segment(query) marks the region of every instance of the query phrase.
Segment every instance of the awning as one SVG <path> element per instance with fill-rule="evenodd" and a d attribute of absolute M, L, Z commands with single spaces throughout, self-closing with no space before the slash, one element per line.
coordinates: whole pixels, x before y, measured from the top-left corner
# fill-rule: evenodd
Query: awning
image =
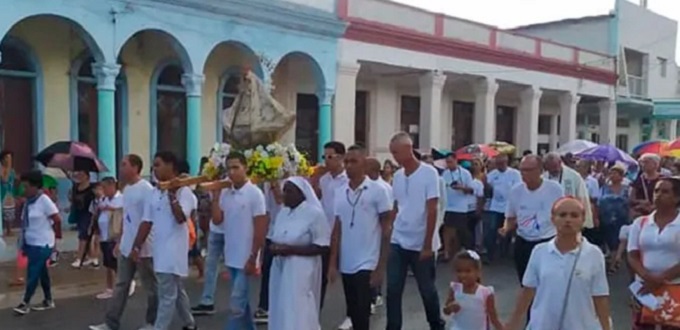
<path fill-rule="evenodd" d="M 655 100 L 653 103 L 653 117 L 656 119 L 680 119 L 680 100 Z"/>

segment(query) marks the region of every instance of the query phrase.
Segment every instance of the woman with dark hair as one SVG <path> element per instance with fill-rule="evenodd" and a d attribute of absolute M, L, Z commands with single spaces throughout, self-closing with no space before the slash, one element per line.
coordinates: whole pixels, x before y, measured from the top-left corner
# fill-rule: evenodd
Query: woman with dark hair
<path fill-rule="evenodd" d="M 653 201 L 655 209 L 651 214 L 640 217 L 631 225 L 628 240 L 628 262 L 635 275 L 635 280 L 640 286 L 639 293 L 644 294 L 651 293 L 658 297 L 667 295 L 670 301 L 677 300 L 680 282 L 680 229 L 680 178 L 676 177 L 661 177 L 655 185 L 653 193 Z M 656 311 L 651 311 L 637 304 L 634 305 L 635 322 L 638 330 L 659 329 L 667 330 L 678 329 L 678 323 L 672 324 L 666 323 L 655 317 L 662 313 L 668 316 L 672 320 L 676 320 L 680 315 L 671 304 L 662 303 Z"/>
<path fill-rule="evenodd" d="M 98 243 L 96 240 L 91 240 L 91 246 L 88 255 L 91 257 L 83 261 L 87 256 L 85 252 L 90 234 L 90 230 L 93 216 L 91 212 L 90 207 L 95 199 L 95 195 L 93 187 L 90 181 L 90 173 L 77 171 L 72 174 L 73 185 L 70 197 L 71 204 L 70 211 L 77 227 L 79 243 L 76 259 L 71 266 L 78 269 L 82 266 L 90 266 L 99 267 L 99 260 L 91 256 L 97 255 Z"/>
<path fill-rule="evenodd" d="M 385 181 L 391 185 L 392 183 L 392 179 L 395 172 L 397 171 L 398 167 L 394 162 L 388 159 L 386 160 L 385 160 L 383 164 L 382 175 L 383 180 Z"/>
<path fill-rule="evenodd" d="M 619 236 L 622 226 L 629 224 L 630 216 L 629 199 L 630 191 L 630 187 L 623 182 L 625 175 L 625 170 L 619 166 L 615 166 L 608 170 L 609 177 L 601 188 L 597 202 L 598 217 L 600 225 L 600 231 L 603 237 L 605 243 L 611 254 L 618 250 L 619 243 Z M 615 258 L 610 267 L 610 273 L 614 273 L 618 268 L 618 262 Z"/>
<path fill-rule="evenodd" d="M 15 205 L 15 193 L 14 195 L 16 175 L 13 166 L 13 152 L 4 149 L 0 154 L 0 198 L 2 201 L 2 211 L 3 231 L 5 236 L 11 236 L 11 228 L 14 223 L 16 214 Z"/>
<path fill-rule="evenodd" d="M 25 292 L 22 302 L 13 311 L 19 315 L 25 315 L 31 310 L 40 311 L 55 308 L 52 296 L 49 272 L 47 265 L 57 238 L 61 237 L 60 227 L 61 221 L 58 208 L 50 198 L 42 192 L 43 184 L 42 172 L 32 171 L 21 176 L 21 181 L 25 188 L 26 200 L 24 204 L 21 217 L 22 229 L 18 245 L 28 258 L 27 280 Z M 44 299 L 40 305 L 30 306 L 31 299 L 37 288 L 39 282 L 42 287 Z"/>
<path fill-rule="evenodd" d="M 269 313 L 269 330 L 320 329 L 319 316 L 321 297 L 322 264 L 321 255 L 329 250 L 331 233 L 322 207 L 311 185 L 303 177 L 292 177 L 283 184 L 283 209 L 279 212 L 270 235 L 270 251 L 274 256 L 270 272 L 269 290 L 270 294 Z"/>

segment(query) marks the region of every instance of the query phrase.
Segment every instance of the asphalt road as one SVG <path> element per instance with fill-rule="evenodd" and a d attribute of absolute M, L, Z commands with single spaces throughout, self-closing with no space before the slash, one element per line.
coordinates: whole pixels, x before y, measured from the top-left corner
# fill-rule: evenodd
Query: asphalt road
<path fill-rule="evenodd" d="M 88 296 L 57 301 L 57 309 L 44 312 L 35 312 L 23 317 L 15 317 L 10 309 L 0 311 L 0 330 L 87 330 L 89 325 L 101 322 L 105 313 L 106 303 Z M 513 268 L 508 261 L 499 264 L 485 267 L 483 283 L 495 287 L 497 307 L 502 319 L 507 319 L 514 307 L 518 286 L 518 282 Z M 628 306 L 627 282 L 627 274 L 621 272 L 610 278 L 611 302 L 612 315 L 614 322 L 614 329 L 630 329 L 630 314 Z M 428 328 L 414 278 L 409 278 L 404 295 L 404 330 L 422 330 Z M 326 300 L 326 306 L 322 313 L 322 330 L 334 330 L 344 317 L 344 300 L 341 285 L 337 283 L 330 287 Z M 218 312 L 213 316 L 196 318 L 200 329 L 208 329 L 212 330 L 223 329 L 226 322 L 226 311 L 228 292 L 228 283 L 221 281 L 216 295 Z M 123 318 L 123 330 L 136 330 L 143 324 L 145 305 L 142 290 L 130 300 Z M 441 264 L 438 268 L 437 284 L 440 294 L 440 300 L 444 300 L 447 287 L 451 279 L 451 272 L 447 266 Z M 187 289 L 192 300 L 196 301 L 200 295 L 201 285 L 192 280 L 187 280 Z M 385 324 L 385 311 L 381 308 L 373 318 L 372 329 L 383 329 Z M 252 302 L 256 303 L 258 284 L 252 282 Z M 38 293 L 34 301 L 39 301 L 42 293 Z M 181 329 L 176 323 L 174 329 Z M 263 326 L 259 329 L 267 329 Z"/>

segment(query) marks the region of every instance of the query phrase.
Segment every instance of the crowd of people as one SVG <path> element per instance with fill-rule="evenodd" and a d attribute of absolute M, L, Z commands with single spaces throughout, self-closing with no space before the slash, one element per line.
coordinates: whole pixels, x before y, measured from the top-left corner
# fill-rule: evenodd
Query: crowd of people
<path fill-rule="evenodd" d="M 324 146 L 323 165 L 309 178 L 292 176 L 258 185 L 249 180 L 246 157 L 232 151 L 225 160 L 231 187 L 210 192 L 199 186 L 161 189 L 158 182 L 170 182 L 172 188 L 190 171 L 187 164 L 171 152 L 158 152 L 153 159 L 151 183 L 142 178 L 143 162 L 136 154 L 125 155 L 119 167 L 120 182 L 109 176 L 92 185 L 88 173 L 75 173 L 68 221 L 77 227 L 80 246 L 73 267 L 105 265 L 107 278 L 105 291 L 96 298 L 109 300 L 103 323 L 89 327 L 93 330 L 117 330 L 129 296 L 134 293 L 137 272 L 147 295 L 146 329 L 167 330 L 177 314 L 185 330 L 198 329 L 194 316 L 214 314 L 216 289 L 222 263 L 231 287 L 226 330 L 254 330 L 257 323 L 267 323 L 271 330 L 318 330 L 327 284 L 340 281 L 344 290 L 347 316 L 338 329 L 368 330 L 374 310 L 385 303 L 387 330 L 402 329 L 402 296 L 408 276 L 415 278 L 425 311 L 428 329 L 449 329 L 462 330 L 509 329 L 556 330 L 587 329 L 611 330 L 608 276 L 625 264 L 641 287 L 639 294 L 655 293 L 680 283 L 680 179 L 663 167 L 659 155 L 643 154 L 637 167 L 578 160 L 553 153 L 542 156 L 527 154 L 513 165 L 507 154 L 459 161 L 455 152 L 447 154 L 441 169 L 430 156 L 415 152 L 409 133 L 394 134 L 389 146 L 393 161 L 378 162 L 363 146 L 331 142 Z M 14 310 L 19 315 L 55 307 L 51 292 L 49 267 L 56 241 L 61 235 L 61 219 L 51 191 L 44 189 L 43 174 L 34 170 L 18 177 L 24 190 L 21 217 L 20 252 L 28 259 L 24 298 Z M 494 288 L 481 282 L 483 265 L 496 262 L 506 251 L 511 251 L 521 289 L 510 319 L 501 320 L 495 308 Z M 659 323 L 645 305 L 634 299 L 635 329 L 679 329 L 670 323 Z M 198 267 L 204 290 L 193 307 L 183 284 L 192 264 Z M 435 282 L 437 262 L 452 264 L 451 284 L 445 292 L 438 292 Z M 250 304 L 250 278 L 261 276 L 257 308 Z M 36 306 L 30 303 L 39 283 L 44 293 L 45 300 Z M 15 174 L 2 170 L 2 187 L 14 185 Z M 3 212 L 16 204 L 5 199 L 10 190 L 3 188 Z"/>

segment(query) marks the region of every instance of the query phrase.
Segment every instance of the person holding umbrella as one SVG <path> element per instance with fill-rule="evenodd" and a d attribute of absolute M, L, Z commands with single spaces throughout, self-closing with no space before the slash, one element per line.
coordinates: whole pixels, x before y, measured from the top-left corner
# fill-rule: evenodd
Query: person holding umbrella
<path fill-rule="evenodd" d="M 19 244 L 28 259 L 27 276 L 27 282 L 23 300 L 13 311 L 19 315 L 24 315 L 33 310 L 40 311 L 55 308 L 52 296 L 50 278 L 47 264 L 55 244 L 56 237 L 60 236 L 60 230 L 61 220 L 58 208 L 51 199 L 42 192 L 43 184 L 42 172 L 32 171 L 21 176 L 21 181 L 25 188 L 26 200 L 24 204 L 21 217 L 22 229 Z M 40 305 L 30 306 L 31 299 L 37 288 L 39 282 L 42 286 L 44 299 Z"/>

